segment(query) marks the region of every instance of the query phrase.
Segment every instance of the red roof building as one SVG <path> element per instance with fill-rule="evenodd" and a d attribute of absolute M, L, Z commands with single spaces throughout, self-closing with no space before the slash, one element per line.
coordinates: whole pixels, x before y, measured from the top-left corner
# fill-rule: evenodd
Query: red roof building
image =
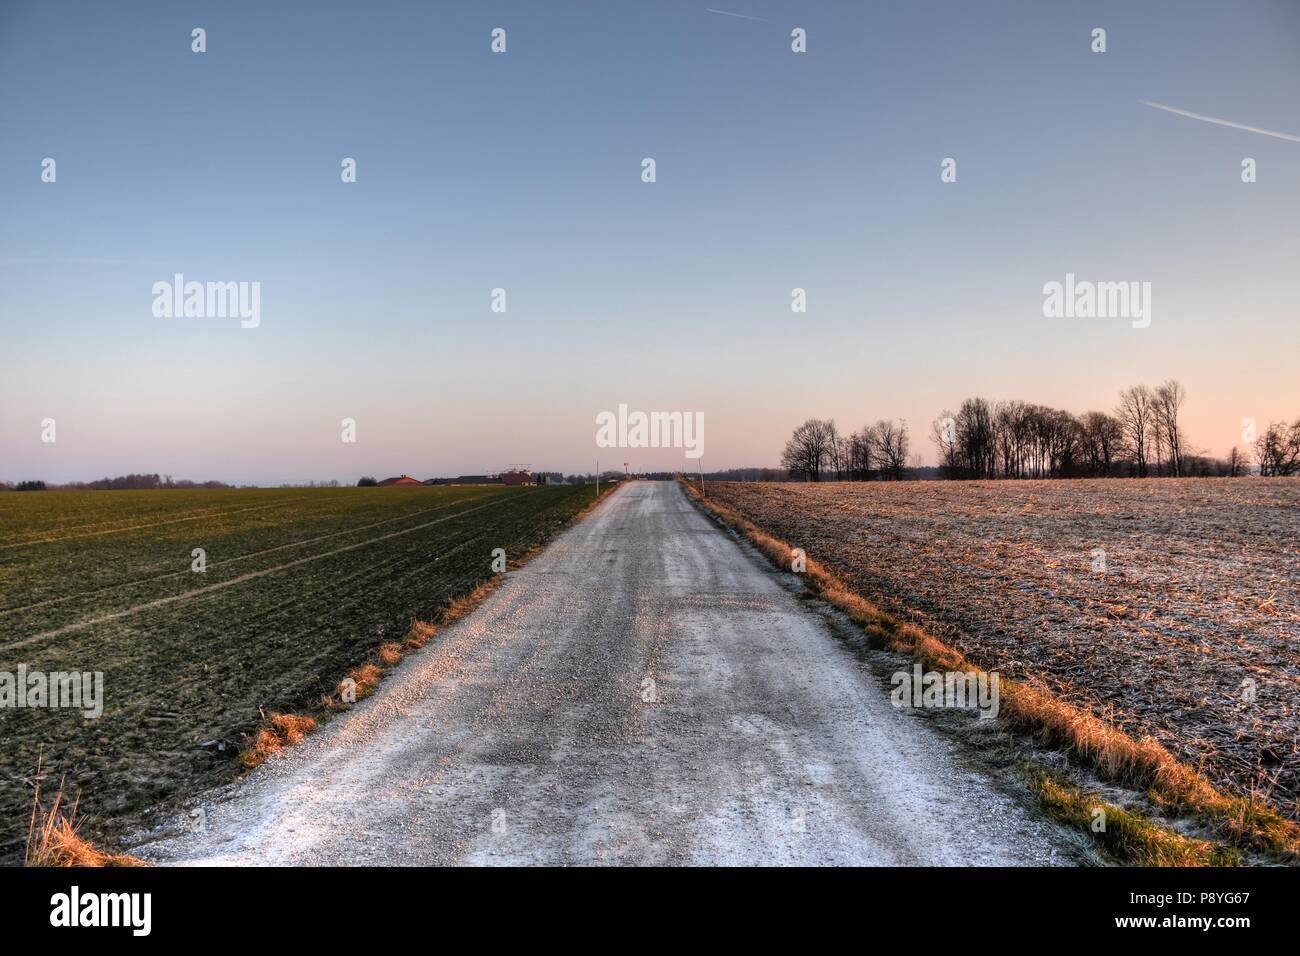
<path fill-rule="evenodd" d="M 378 482 L 378 487 L 401 486 L 421 486 L 422 482 L 404 474 L 398 477 L 391 477 Z"/>

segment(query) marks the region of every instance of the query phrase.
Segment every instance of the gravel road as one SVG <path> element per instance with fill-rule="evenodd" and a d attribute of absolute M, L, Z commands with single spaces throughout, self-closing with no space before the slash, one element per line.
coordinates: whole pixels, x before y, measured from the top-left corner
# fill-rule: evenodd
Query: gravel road
<path fill-rule="evenodd" d="M 173 864 L 1044 864 L 1069 861 L 1057 830 L 1031 816 L 956 759 L 951 744 L 918 718 L 893 708 L 878 678 L 768 564 L 701 515 L 672 482 L 633 482 L 623 487 L 500 586 L 481 607 L 404 661 L 373 696 L 194 811 L 188 833 L 135 848 L 142 857 Z"/>

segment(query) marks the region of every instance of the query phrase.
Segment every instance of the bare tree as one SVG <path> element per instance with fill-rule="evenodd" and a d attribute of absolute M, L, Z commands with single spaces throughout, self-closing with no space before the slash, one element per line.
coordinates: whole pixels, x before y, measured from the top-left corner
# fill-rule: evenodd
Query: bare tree
<path fill-rule="evenodd" d="M 846 441 L 838 432 L 833 420 L 825 422 L 829 429 L 827 448 L 827 463 L 834 476 L 834 480 L 841 480 L 847 467 L 848 447 Z"/>
<path fill-rule="evenodd" d="M 1082 456 L 1086 462 L 1089 474 L 1095 477 L 1109 477 L 1123 452 L 1124 432 L 1122 423 L 1115 417 L 1103 412 L 1089 411 L 1080 418 Z"/>
<path fill-rule="evenodd" d="M 1270 477 L 1282 477 L 1300 474 L 1300 418 L 1289 426 L 1285 423 L 1271 423 L 1266 431 L 1255 440 L 1256 460 L 1259 466 L 1261 476 Z"/>
<path fill-rule="evenodd" d="M 1078 462 L 1081 452 L 1082 427 L 1076 418 L 1067 411 L 1055 409 L 1047 409 L 1044 417 L 1047 448 L 1048 477 L 1072 477 L 1078 473 Z"/>
<path fill-rule="evenodd" d="M 964 401 L 958 413 L 958 440 L 967 467 L 974 478 L 996 478 L 996 443 L 992 407 L 986 399 L 974 398 Z"/>
<path fill-rule="evenodd" d="M 1121 423 L 1126 439 L 1133 454 L 1136 472 L 1139 477 L 1148 477 L 1148 455 L 1154 418 L 1153 397 L 1151 390 L 1144 384 L 1121 391 L 1120 402 L 1115 411 L 1115 415 Z"/>
<path fill-rule="evenodd" d="M 964 400 L 955 416 L 946 411 L 932 424 L 932 437 L 940 451 L 941 466 L 949 478 L 996 478 L 998 456 L 993 409 L 989 402 L 981 398 Z"/>
<path fill-rule="evenodd" d="M 1027 452 L 1030 434 L 1029 421 L 1032 408 L 1021 400 L 1007 402 L 998 402 L 994 412 L 994 425 L 997 456 L 1001 475 L 1006 478 L 1020 478 L 1025 476 Z"/>
<path fill-rule="evenodd" d="M 828 420 L 810 419 L 795 429 L 782 454 L 782 465 L 793 474 L 801 475 L 807 480 L 820 481 L 824 467 L 829 463 L 835 441 L 836 430 L 833 422 Z"/>
<path fill-rule="evenodd" d="M 959 447 L 957 441 L 956 418 L 951 411 L 945 409 L 931 424 L 931 437 L 937 448 L 940 471 L 945 478 L 963 478 Z"/>
<path fill-rule="evenodd" d="M 910 442 L 905 421 L 901 420 L 894 422 L 882 419 L 869 429 L 872 454 L 881 466 L 882 476 L 894 480 L 901 480 L 905 469 L 910 446 Z"/>
<path fill-rule="evenodd" d="M 1153 391 L 1154 430 L 1157 445 L 1167 454 L 1168 473 L 1176 477 L 1183 475 L 1182 458 L 1185 444 L 1179 421 L 1181 408 L 1186 399 L 1186 391 L 1178 381 L 1169 379 Z"/>
<path fill-rule="evenodd" d="M 855 432 L 849 436 L 849 442 L 850 460 L 849 465 L 850 477 L 855 480 L 868 480 L 872 477 L 873 453 L 873 438 L 871 426 L 865 426 L 859 431 Z"/>
<path fill-rule="evenodd" d="M 838 440 L 840 465 L 843 480 L 854 480 L 854 443 L 852 434 L 840 436 Z"/>
<path fill-rule="evenodd" d="M 1226 461 L 1228 477 L 1236 478 L 1241 474 L 1245 466 L 1242 455 L 1238 448 L 1234 446 L 1230 451 Z"/>

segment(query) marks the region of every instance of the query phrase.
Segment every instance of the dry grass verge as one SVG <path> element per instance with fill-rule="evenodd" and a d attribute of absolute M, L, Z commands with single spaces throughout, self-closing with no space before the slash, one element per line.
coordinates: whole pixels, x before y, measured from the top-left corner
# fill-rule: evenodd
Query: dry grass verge
<path fill-rule="evenodd" d="M 241 764 L 247 769 L 254 769 L 284 746 L 298 743 L 317 726 L 317 722 L 313 717 L 284 713 L 272 713 L 264 726 L 258 729 L 251 745 L 240 753 Z"/>
<path fill-rule="evenodd" d="M 1195 814 L 1220 835 L 1237 845 L 1300 862 L 1300 828 L 1257 799 L 1223 794 L 1193 768 L 1177 760 L 1153 738 L 1137 740 L 1092 713 L 1060 700 L 1044 687 L 1000 679 L 1001 714 L 1009 726 L 1032 737 L 1038 744 L 1067 752 L 1108 781 L 1145 791 L 1156 804 L 1173 811 Z M 865 633 L 873 645 L 912 657 L 928 669 L 948 671 L 979 671 L 961 653 L 920 628 L 885 611 L 850 588 L 840 577 L 810 557 L 801 576 L 808 590 L 848 615 Z M 715 518 L 744 536 L 776 566 L 789 571 L 794 554 L 793 547 L 764 531 L 735 510 L 709 498 L 691 480 L 681 480 L 691 499 Z"/>
<path fill-rule="evenodd" d="M 1234 849 L 1220 846 L 1208 841 L 1188 837 L 1119 807 L 1105 802 L 1041 770 L 1032 776 L 1030 785 L 1048 814 L 1068 826 L 1086 829 L 1109 856 L 1124 864 L 1139 866 L 1236 866 L 1241 864 L 1240 854 Z"/>
<path fill-rule="evenodd" d="M 63 788 L 58 790 L 50 807 L 42 806 L 39 785 L 34 794 L 32 812 L 22 864 L 27 867 L 138 867 L 147 865 L 143 861 L 126 854 L 105 853 L 96 849 L 79 834 L 81 823 L 77 816 L 77 806 L 75 802 L 65 811 Z"/>

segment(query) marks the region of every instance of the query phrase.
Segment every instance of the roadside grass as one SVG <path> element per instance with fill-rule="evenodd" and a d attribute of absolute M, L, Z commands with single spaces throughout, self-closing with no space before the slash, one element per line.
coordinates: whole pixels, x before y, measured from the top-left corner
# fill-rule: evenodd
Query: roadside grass
<path fill-rule="evenodd" d="M 1042 746 L 1067 752 L 1107 781 L 1145 791 L 1152 802 L 1168 810 L 1193 814 L 1231 843 L 1294 863 L 1300 860 L 1300 828 L 1256 797 L 1223 794 L 1193 768 L 1179 761 L 1153 738 L 1136 739 L 1089 712 L 1059 699 L 1044 687 L 1002 679 L 1000 714 L 1010 727 L 1025 734 Z M 840 577 L 812 558 L 805 558 L 805 571 L 800 575 L 808 591 L 844 613 L 863 630 L 872 645 L 909 656 L 928 669 L 947 671 L 980 671 L 958 651 L 922 629 L 883 610 L 849 587 Z M 790 571 L 794 548 L 765 531 L 732 508 L 709 498 L 690 479 L 678 478 L 691 500 L 720 522 L 742 535 L 779 568 Z M 1128 827 L 1129 840 L 1139 842 L 1139 829 Z"/>
<path fill-rule="evenodd" d="M 39 784 L 35 791 L 23 860 L 24 867 L 141 867 L 146 865 L 143 861 L 126 854 L 105 853 L 92 846 L 80 833 L 82 820 L 78 818 L 76 801 L 67 806 L 62 785 L 48 808 L 42 805 Z"/>
<path fill-rule="evenodd" d="M 1065 825 L 1086 830 L 1108 855 L 1119 863 L 1135 866 L 1190 867 L 1241 865 L 1241 855 L 1235 848 L 1220 846 L 1209 841 L 1188 837 L 1148 819 L 1100 799 L 1045 771 L 1037 770 L 1030 774 L 1030 787 L 1048 814 Z"/>
<path fill-rule="evenodd" d="M 258 766 L 284 746 L 300 743 L 306 735 L 316 729 L 318 722 L 314 717 L 287 713 L 272 713 L 264 725 L 257 730 L 253 737 L 252 743 L 240 753 L 240 760 L 243 768 L 250 770 Z"/>
<path fill-rule="evenodd" d="M 437 635 L 437 628 L 433 625 L 413 620 L 410 630 L 403 641 L 403 647 L 409 650 L 417 649 Z"/>

